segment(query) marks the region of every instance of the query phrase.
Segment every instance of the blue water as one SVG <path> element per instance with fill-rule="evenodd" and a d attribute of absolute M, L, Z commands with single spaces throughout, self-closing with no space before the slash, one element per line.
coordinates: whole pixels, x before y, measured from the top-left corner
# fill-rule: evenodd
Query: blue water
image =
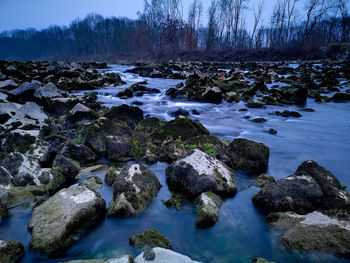
<path fill-rule="evenodd" d="M 248 262 L 255 257 L 262 257 L 279 262 L 350 262 L 330 255 L 320 254 L 304 254 L 286 251 L 279 241 L 280 232 L 270 228 L 266 222 L 263 213 L 253 206 L 251 198 L 260 189 L 250 186 L 257 177 L 238 172 L 236 183 L 239 189 L 236 196 L 225 201 L 220 211 L 220 220 L 214 227 L 204 230 L 195 228 L 196 210 L 190 202 L 185 203 L 181 211 L 166 208 L 161 201 L 170 198 L 170 193 L 165 181 L 165 170 L 168 164 L 158 163 L 150 167 L 163 185 L 158 195 L 144 212 L 139 217 L 126 219 L 107 218 L 96 228 L 91 231 L 71 248 L 64 259 L 53 259 L 31 252 L 28 248 L 30 237 L 27 227 L 31 214 L 31 209 L 19 207 L 10 210 L 9 215 L 0 226 L 0 239 L 21 241 L 25 246 L 27 254 L 22 262 L 58 262 L 64 260 L 87 258 L 106 258 L 126 254 L 136 255 L 141 252 L 129 246 L 128 241 L 130 236 L 154 227 L 171 240 L 174 250 L 187 255 L 196 260 L 204 262 Z M 114 66 L 110 71 L 118 72 L 128 84 L 121 87 L 108 87 L 98 91 L 99 99 L 109 107 L 138 100 L 144 103 L 141 107 L 145 113 L 167 120 L 172 119 L 169 113 L 180 108 L 188 110 L 196 109 L 202 114 L 190 117 L 198 120 L 208 128 L 212 134 L 221 138 L 232 139 L 238 137 L 243 137 L 265 143 L 271 151 L 268 173 L 278 179 L 291 175 L 302 161 L 311 159 L 333 172 L 343 185 L 350 185 L 350 103 L 338 103 L 318 104 L 309 99 L 307 107 L 315 109 L 315 113 L 301 112 L 303 117 L 299 119 L 278 117 L 268 114 L 273 110 L 302 110 L 296 106 L 281 107 L 267 106 L 267 109 L 251 109 L 246 113 L 239 112 L 239 108 L 244 108 L 244 103 L 215 105 L 204 103 L 177 101 L 171 101 L 164 94 L 168 88 L 182 81 L 142 78 L 133 74 L 122 73 L 130 67 Z M 161 89 L 162 93 L 121 100 L 115 95 L 121 90 L 139 81 L 147 80 L 149 87 Z M 101 193 L 108 205 L 112 198 L 112 188 L 104 184 Z M 267 119 L 267 123 L 257 124 L 245 119 L 246 114 L 252 118 L 263 117 Z M 98 176 L 103 180 L 107 169 L 86 176 Z M 265 131 L 271 128 L 278 130 L 278 135 L 271 135 Z"/>

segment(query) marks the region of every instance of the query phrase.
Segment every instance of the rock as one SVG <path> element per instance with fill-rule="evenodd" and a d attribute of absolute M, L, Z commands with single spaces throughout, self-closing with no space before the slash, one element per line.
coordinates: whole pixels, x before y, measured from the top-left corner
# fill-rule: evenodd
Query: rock
<path fill-rule="evenodd" d="M 119 97 L 123 99 L 129 98 L 133 97 L 133 90 L 132 88 L 128 88 L 124 90 L 119 92 L 117 95 Z"/>
<path fill-rule="evenodd" d="M 267 130 L 266 132 L 267 132 L 272 135 L 277 135 L 278 132 L 274 129 L 270 128 L 272 129 Z"/>
<path fill-rule="evenodd" d="M 219 219 L 219 211 L 221 206 L 223 202 L 220 197 L 210 192 L 205 192 L 200 195 L 195 201 L 196 204 L 198 208 L 198 212 L 196 222 L 196 226 L 200 228 L 205 228 L 213 226 Z"/>
<path fill-rule="evenodd" d="M 263 123 L 268 121 L 264 118 L 254 118 L 256 119 L 252 119 L 251 122 L 258 123 Z"/>
<path fill-rule="evenodd" d="M 335 209 L 349 211 L 350 207 L 350 196 L 347 192 L 343 191 L 339 181 L 335 178 L 333 174 L 313 161 L 306 161 L 299 166 L 296 172 L 292 175 L 267 185 L 253 197 L 253 202 L 256 206 L 260 206 L 272 211 L 278 212 L 291 211 L 302 214 L 314 211 L 318 209 Z"/>
<path fill-rule="evenodd" d="M 162 200 L 162 203 L 168 208 L 173 208 L 179 211 L 182 209 L 182 202 L 183 200 L 187 200 L 187 197 L 185 195 L 178 193 L 172 193 L 172 195 L 170 199 L 166 200 Z"/>
<path fill-rule="evenodd" d="M 89 189 L 92 190 L 97 191 L 103 188 L 102 181 L 99 177 L 95 176 L 94 176 L 87 179 L 80 183 L 79 182 L 79 186 L 85 186 Z"/>
<path fill-rule="evenodd" d="M 205 127 L 199 123 L 194 121 L 189 118 L 185 117 L 177 117 L 177 118 L 161 126 L 152 133 L 151 137 L 156 140 L 165 140 L 171 138 L 173 139 L 180 138 L 184 140 L 200 135 L 209 135 L 209 131 Z"/>
<path fill-rule="evenodd" d="M 48 117 L 42 110 L 39 105 L 33 102 L 28 102 L 23 105 L 12 103 L 0 103 L 0 115 L 6 114 L 7 118 L 6 122 L 2 123 L 7 127 L 11 127 L 12 130 L 15 124 L 15 128 L 22 129 L 27 131 L 36 130 L 41 130 L 47 126 Z"/>
<path fill-rule="evenodd" d="M 14 81 L 10 79 L 2 81 L 0 81 L 0 90 L 11 90 L 16 88 L 17 86 L 18 88 L 18 84 Z"/>
<path fill-rule="evenodd" d="M 0 262 L 3 263 L 10 263 L 19 262 L 21 258 L 23 258 L 25 254 L 25 250 L 23 244 L 13 241 L 8 241 L 0 240 Z"/>
<path fill-rule="evenodd" d="M 265 187 L 267 184 L 275 182 L 275 179 L 273 177 L 266 174 L 261 174 L 253 184 L 253 186 L 255 186 L 261 188 Z"/>
<path fill-rule="evenodd" d="M 33 96 L 36 101 L 44 103 L 47 100 L 55 98 L 60 97 L 62 96 L 62 92 L 51 82 L 49 82 L 49 83 L 42 87 L 37 88 L 35 91 Z"/>
<path fill-rule="evenodd" d="M 110 167 L 108 170 L 108 171 L 105 177 L 105 181 L 107 185 L 112 186 L 113 186 L 114 183 L 118 177 L 121 171 L 121 169 L 119 168 L 114 167 Z"/>
<path fill-rule="evenodd" d="M 7 213 L 8 198 L 8 195 L 7 190 L 1 187 L 0 188 L 0 224 L 2 220 L 6 215 Z"/>
<path fill-rule="evenodd" d="M 92 110 L 84 105 L 80 103 L 77 103 L 72 110 L 70 110 L 67 116 L 67 122 L 72 125 L 77 124 L 79 124 L 89 122 L 95 120 L 99 117 L 97 113 Z"/>
<path fill-rule="evenodd" d="M 113 199 L 108 210 L 108 216 L 135 216 L 142 212 L 157 194 L 161 186 L 157 178 L 146 166 L 138 164 L 131 164 L 133 165 L 128 165 L 118 174 L 113 186 Z"/>
<path fill-rule="evenodd" d="M 204 91 L 203 89 L 202 95 L 201 93 L 196 100 L 210 103 L 219 104 L 222 102 L 222 93 L 219 87 L 206 87 Z"/>
<path fill-rule="evenodd" d="M 0 169 L 5 173 L 10 174 L 11 181 L 11 185 L 16 186 L 25 186 L 29 184 L 32 185 L 41 185 L 39 178 L 42 174 L 50 171 L 50 169 L 42 169 L 41 170 L 39 160 L 30 156 L 23 155 L 23 154 L 18 152 L 14 152 L 6 156 L 1 162 L 2 167 L 6 169 Z M 8 185 L 3 185 L 6 186 Z"/>
<path fill-rule="evenodd" d="M 256 258 L 252 259 L 251 263 L 275 263 L 277 262 L 271 261 L 269 261 L 263 258 Z"/>
<path fill-rule="evenodd" d="M 93 122 L 85 127 L 83 131 L 84 137 L 83 144 L 91 149 L 95 152 L 102 156 L 106 156 L 107 155 L 106 151 L 106 147 L 107 137 L 112 136 L 120 138 L 125 137 L 130 137 L 132 134 L 132 129 L 123 121 L 111 121 L 105 118 L 101 118 Z M 113 151 L 109 154 L 113 155 Z M 112 149 L 114 148 L 109 148 Z"/>
<path fill-rule="evenodd" d="M 285 110 L 286 111 L 281 112 L 277 111 L 271 113 L 278 116 L 287 117 L 292 117 L 299 118 L 303 116 L 299 113 L 298 112 Z"/>
<path fill-rule="evenodd" d="M 245 105 L 247 106 L 245 107 L 252 108 L 263 108 L 265 107 L 263 103 L 252 101 L 254 100 L 252 100 L 248 101 Z"/>
<path fill-rule="evenodd" d="M 191 196 L 197 196 L 202 193 L 210 191 L 221 195 L 230 196 L 236 195 L 237 189 L 234 183 L 234 173 L 226 165 L 215 158 L 197 149 L 195 149 L 190 155 L 171 164 L 166 170 L 168 184 L 171 189 L 181 192 L 183 192 Z"/>
<path fill-rule="evenodd" d="M 292 101 L 297 105 L 302 105 L 306 104 L 307 100 L 308 93 L 308 89 L 306 88 L 299 88 L 294 94 L 292 98 Z"/>
<path fill-rule="evenodd" d="M 315 112 L 315 110 L 310 108 L 306 108 L 304 109 L 303 110 L 303 111 L 308 112 Z"/>
<path fill-rule="evenodd" d="M 106 157 L 111 161 L 123 161 L 124 159 L 128 159 L 131 155 L 131 148 L 130 141 L 127 139 L 114 136 L 107 136 L 105 141 Z"/>
<path fill-rule="evenodd" d="M 45 112 L 52 116 L 57 117 L 68 114 L 68 112 L 80 101 L 76 98 L 55 98 L 46 101 L 43 107 Z"/>
<path fill-rule="evenodd" d="M 11 173 L 5 168 L 6 167 L 0 166 L 0 185 L 4 186 L 5 187 L 9 186 L 11 183 L 12 177 Z"/>
<path fill-rule="evenodd" d="M 194 261 L 188 257 L 167 249 L 161 248 L 154 248 L 150 250 L 147 250 L 135 258 L 135 263 L 188 263 L 198 263 L 200 262 Z"/>
<path fill-rule="evenodd" d="M 332 100 L 337 102 L 338 101 L 350 101 L 350 93 L 337 93 L 333 95 Z"/>
<path fill-rule="evenodd" d="M 159 233 L 157 229 L 154 228 L 150 230 L 146 230 L 144 233 L 135 235 L 130 237 L 129 242 L 129 244 L 135 247 L 144 249 L 145 248 L 152 248 L 159 247 L 168 249 L 172 249 L 172 246 L 169 240 L 163 235 Z"/>
<path fill-rule="evenodd" d="M 32 232 L 32 237 L 30 242 L 30 246 L 33 251 L 44 254 L 48 254 L 51 256 L 60 256 L 89 230 L 98 224 L 104 219 L 105 215 L 106 204 L 100 195 L 84 186 L 79 186 L 75 185 L 71 187 L 60 191 L 42 204 L 34 209 L 28 228 Z"/>
<path fill-rule="evenodd" d="M 174 117 L 181 116 L 189 116 L 189 112 L 186 110 L 184 110 L 180 108 L 181 109 L 176 110 L 175 112 L 171 112 L 170 115 L 170 116 Z"/>
<path fill-rule="evenodd" d="M 105 115 L 108 119 L 113 120 L 125 121 L 133 130 L 141 120 L 143 120 L 143 112 L 140 108 L 136 107 L 129 106 L 125 104 L 122 105 L 117 107 L 112 107 Z"/>
<path fill-rule="evenodd" d="M 228 154 L 231 160 L 232 165 L 235 169 L 257 173 L 266 171 L 268 166 L 270 150 L 265 144 L 252 141 L 245 139 L 239 138 L 232 141 L 228 148 Z"/>
<path fill-rule="evenodd" d="M 34 83 L 26 82 L 22 84 L 19 87 L 12 90 L 8 92 L 8 96 L 9 100 L 15 102 L 23 104 L 24 103 L 32 100 L 33 98 L 34 93 L 40 86 Z"/>
<path fill-rule="evenodd" d="M 72 180 L 78 175 L 80 167 L 74 161 L 69 159 L 62 155 L 57 155 L 54 161 L 53 160 L 52 168 L 61 173 L 67 178 L 71 180 Z"/>
<path fill-rule="evenodd" d="M 281 242 L 288 248 L 301 250 L 305 252 L 320 252 L 334 254 L 339 257 L 350 258 L 350 214 L 342 214 L 338 215 L 332 211 L 330 212 L 325 212 L 315 211 L 305 215 L 300 215 L 292 212 L 274 213 L 268 215 L 267 219 L 272 227 L 279 229 L 288 230 L 281 235 Z"/>
<path fill-rule="evenodd" d="M 64 144 L 63 148 L 61 149 L 60 154 L 68 158 L 70 158 L 83 164 L 91 163 L 95 162 L 98 158 L 98 156 L 87 147 L 81 144 L 75 143 L 71 141 L 68 141 L 68 142 Z"/>

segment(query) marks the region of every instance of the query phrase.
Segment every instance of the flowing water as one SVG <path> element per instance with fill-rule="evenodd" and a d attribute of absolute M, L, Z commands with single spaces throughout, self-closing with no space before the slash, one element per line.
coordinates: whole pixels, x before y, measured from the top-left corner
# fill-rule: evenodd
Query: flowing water
<path fill-rule="evenodd" d="M 0 226 L 0 239 L 21 241 L 26 247 L 26 255 L 23 262 L 56 262 L 74 259 L 107 258 L 124 254 L 138 255 L 140 251 L 129 246 L 128 241 L 130 236 L 151 228 L 156 228 L 170 240 L 174 250 L 201 262 L 248 262 L 255 257 L 262 257 L 280 262 L 350 262 L 320 253 L 306 254 L 285 250 L 279 241 L 280 232 L 270 228 L 266 222 L 263 213 L 253 206 L 251 199 L 259 189 L 255 187 L 249 187 L 254 181 L 257 175 L 250 175 L 242 172 L 238 173 L 236 183 L 239 189 L 236 196 L 225 201 L 220 211 L 220 220 L 213 228 L 203 230 L 195 228 L 196 210 L 190 202 L 186 203 L 181 211 L 166 208 L 161 201 L 170 198 L 170 193 L 166 183 L 165 172 L 167 164 L 159 163 L 149 166 L 163 185 L 158 195 L 144 212 L 138 217 L 125 219 L 107 218 L 97 227 L 76 243 L 66 254 L 66 258 L 50 259 L 29 250 L 30 233 L 26 230 L 31 214 L 30 208 L 20 207 L 11 209 L 8 216 Z M 119 73 L 127 84 L 119 87 L 107 87 L 97 91 L 99 100 L 107 106 L 117 106 L 125 103 L 130 105 L 137 100 L 143 103 L 141 107 L 145 114 L 171 121 L 170 113 L 180 108 L 190 111 L 196 109 L 201 115 L 190 115 L 190 117 L 201 122 L 213 135 L 223 139 L 231 139 L 242 137 L 264 143 L 271 149 L 268 173 L 278 179 L 292 174 L 303 161 L 312 159 L 335 174 L 342 184 L 350 187 L 350 103 L 338 103 L 318 104 L 309 99 L 307 108 L 313 108 L 315 112 L 301 112 L 302 118 L 285 118 L 268 114 L 273 110 L 291 110 L 298 111 L 303 109 L 297 106 L 280 107 L 269 106 L 265 109 L 250 109 L 247 113 L 238 110 L 245 107 L 243 103 L 234 104 L 224 103 L 217 105 L 205 103 L 169 100 L 164 94 L 167 89 L 178 84 L 182 80 L 173 80 L 142 78 L 137 75 L 123 72 L 132 67 L 124 66 L 113 66 L 108 71 Z M 145 80 L 149 81 L 148 87 L 161 89 L 161 94 L 154 94 L 122 100 L 117 97 L 117 93 L 133 84 Z M 101 193 L 108 204 L 112 199 L 112 188 L 104 184 Z M 252 123 L 247 116 L 251 118 L 263 117 L 268 120 L 264 123 Z M 103 180 L 106 173 L 106 168 L 87 176 L 99 176 Z M 278 130 L 278 135 L 272 135 L 267 132 L 271 128 Z"/>

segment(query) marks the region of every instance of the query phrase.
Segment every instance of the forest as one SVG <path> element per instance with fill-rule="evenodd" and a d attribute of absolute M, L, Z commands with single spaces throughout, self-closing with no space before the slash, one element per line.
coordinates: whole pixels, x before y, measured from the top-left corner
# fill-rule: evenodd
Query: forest
<path fill-rule="evenodd" d="M 269 19 L 263 21 L 262 16 L 266 3 L 262 0 L 257 6 L 248 0 L 212 0 L 208 10 L 204 10 L 201 0 L 193 0 L 189 8 L 188 12 L 184 12 L 182 0 L 144 0 L 144 10 L 138 12 L 138 19 L 134 20 L 120 17 L 105 18 L 97 14 L 89 14 L 85 19 L 76 19 L 68 26 L 51 26 L 42 30 L 31 29 L 6 31 L 0 33 L 0 58 L 10 60 L 31 60 L 35 59 L 58 60 L 102 60 L 109 61 L 128 60 L 132 61 L 141 60 L 166 60 L 178 58 L 185 60 L 266 59 L 275 57 L 282 58 L 316 58 L 330 53 L 335 54 L 349 49 L 348 45 L 350 28 L 350 18 L 348 14 L 348 0 L 278 0 Z"/>

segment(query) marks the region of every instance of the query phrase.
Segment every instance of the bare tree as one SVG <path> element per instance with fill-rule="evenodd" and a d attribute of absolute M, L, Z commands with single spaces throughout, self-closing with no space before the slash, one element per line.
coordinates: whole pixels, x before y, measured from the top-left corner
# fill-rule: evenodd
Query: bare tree
<path fill-rule="evenodd" d="M 250 48 L 251 50 L 252 46 L 256 32 L 257 29 L 260 22 L 263 10 L 264 5 L 263 1 L 260 1 L 257 7 L 253 9 L 254 21 L 254 23 L 251 38 L 249 46 L 249 50 Z"/>
<path fill-rule="evenodd" d="M 333 7 L 334 9 L 333 1 L 331 0 L 308 0 L 305 6 L 305 8 L 307 12 L 307 18 L 305 24 L 303 38 L 303 42 L 305 42 L 306 38 L 308 38 L 312 32 L 314 28 L 327 14 Z"/>
<path fill-rule="evenodd" d="M 215 0 L 211 0 L 211 4 L 208 10 L 208 25 L 206 43 L 206 49 L 209 50 L 217 49 L 218 47 L 214 46 L 216 45 L 216 32 L 218 31 L 217 28 L 217 3 Z"/>

